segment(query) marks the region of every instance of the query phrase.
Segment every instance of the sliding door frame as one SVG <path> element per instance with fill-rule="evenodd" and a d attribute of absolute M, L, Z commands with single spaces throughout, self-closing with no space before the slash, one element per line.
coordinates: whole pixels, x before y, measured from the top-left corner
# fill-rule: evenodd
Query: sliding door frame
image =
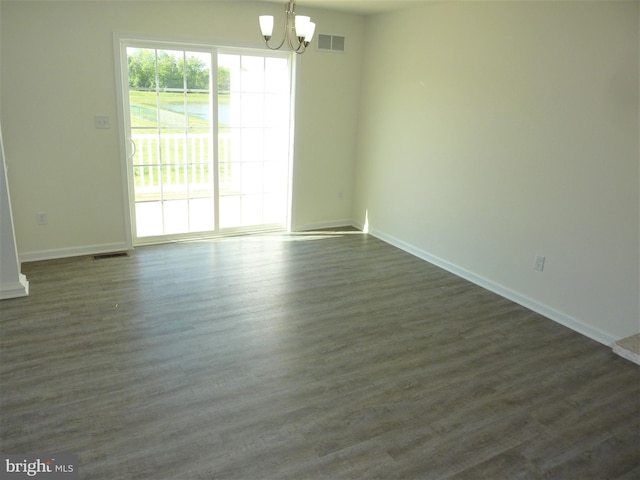
<path fill-rule="evenodd" d="M 188 41 L 178 39 L 119 34 L 114 33 L 114 50 L 119 137 L 123 191 L 124 215 L 127 245 L 133 250 L 134 246 L 175 241 L 246 233 L 258 230 L 250 228 L 241 228 L 220 231 L 219 216 L 218 113 L 217 54 L 222 54 L 253 55 L 267 57 L 287 58 L 289 63 L 289 81 L 290 101 L 288 150 L 287 167 L 286 218 L 284 228 L 290 232 L 292 215 L 294 123 L 296 60 L 292 54 L 260 49 L 236 46 L 220 45 L 206 42 Z M 213 100 L 211 113 L 215 210 L 215 231 L 166 235 L 155 237 L 137 237 L 135 229 L 135 189 L 132 165 L 132 146 L 130 138 L 130 112 L 129 85 L 125 84 L 128 70 L 127 47 L 171 50 L 175 49 L 211 53 L 211 85 L 210 94 Z"/>

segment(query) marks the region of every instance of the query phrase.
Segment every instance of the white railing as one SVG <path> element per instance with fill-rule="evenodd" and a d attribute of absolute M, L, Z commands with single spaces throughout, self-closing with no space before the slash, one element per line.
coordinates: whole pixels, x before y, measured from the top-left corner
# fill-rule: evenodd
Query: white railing
<path fill-rule="evenodd" d="M 157 196 L 162 190 L 166 192 L 186 190 L 187 184 L 190 192 L 210 192 L 213 178 L 213 166 L 212 143 L 208 134 L 191 134 L 187 136 L 178 133 L 164 134 L 160 137 L 156 134 L 142 134 L 136 133 L 131 136 L 135 146 L 133 158 L 136 196 Z M 230 134 L 218 134 L 218 144 L 219 162 L 228 162 L 230 155 Z M 226 169 L 221 169 L 220 174 L 225 177 L 232 173 Z M 227 178 L 220 178 L 221 183 L 225 182 Z"/>

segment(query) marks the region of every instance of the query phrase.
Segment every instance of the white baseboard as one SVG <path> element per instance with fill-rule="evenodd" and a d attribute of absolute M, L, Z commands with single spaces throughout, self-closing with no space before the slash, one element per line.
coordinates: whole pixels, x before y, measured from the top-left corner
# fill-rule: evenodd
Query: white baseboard
<path fill-rule="evenodd" d="M 79 256 L 91 255 L 115 252 L 128 251 L 133 248 L 125 242 L 117 242 L 115 243 L 101 244 L 77 247 L 73 247 L 29 252 L 23 252 L 18 255 L 21 263 L 27 262 L 47 260 Z"/>
<path fill-rule="evenodd" d="M 0 285 L 0 300 L 28 296 L 29 292 L 29 283 L 25 275 L 18 273 L 18 282 L 10 284 L 6 284 Z"/>
<path fill-rule="evenodd" d="M 369 234 L 404 251 L 454 274 L 503 297 L 525 307 L 598 342 L 609 347 L 613 345 L 617 338 L 609 333 L 602 331 L 561 312 L 543 304 L 531 298 L 476 274 L 394 237 L 377 230 L 369 230 Z"/>

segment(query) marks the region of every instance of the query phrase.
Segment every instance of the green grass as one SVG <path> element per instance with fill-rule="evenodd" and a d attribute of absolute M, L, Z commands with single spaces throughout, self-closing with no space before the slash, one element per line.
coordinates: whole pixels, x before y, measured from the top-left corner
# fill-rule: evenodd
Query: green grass
<path fill-rule="evenodd" d="M 147 91 L 129 90 L 129 95 L 130 103 L 155 108 L 156 106 L 156 92 L 152 91 Z M 181 92 L 159 92 L 163 103 L 171 105 L 171 104 L 178 105 L 183 104 L 184 100 L 184 94 Z M 208 103 L 209 99 L 209 94 L 193 93 L 188 93 L 190 102 L 195 103 Z M 226 96 L 228 102 L 228 95 L 221 95 L 220 97 Z"/>
<path fill-rule="evenodd" d="M 131 107 L 131 127 L 136 128 L 150 128 L 157 127 L 157 121 L 153 118 L 158 101 L 156 92 L 152 91 L 147 91 L 129 90 L 129 100 Z M 160 99 L 161 105 L 184 105 L 184 94 L 180 92 L 160 92 Z M 188 95 L 188 101 L 193 104 L 209 104 L 209 94 L 192 93 Z M 189 127 L 208 127 L 210 122 L 195 115 L 188 115 L 188 123 Z M 229 94 L 222 94 L 218 96 L 218 103 L 229 103 Z M 165 111 L 174 118 L 185 115 L 168 110 Z M 146 117 L 143 112 L 150 112 Z M 176 132 L 181 131 L 177 128 Z"/>

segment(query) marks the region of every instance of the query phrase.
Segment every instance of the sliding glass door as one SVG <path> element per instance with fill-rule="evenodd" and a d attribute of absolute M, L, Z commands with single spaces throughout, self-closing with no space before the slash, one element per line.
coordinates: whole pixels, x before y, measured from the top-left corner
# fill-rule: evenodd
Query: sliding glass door
<path fill-rule="evenodd" d="M 128 135 L 128 165 L 132 223 L 135 243 L 150 243 L 215 233 L 285 227 L 288 215 L 289 171 L 290 57 L 234 51 L 204 50 L 126 43 L 121 47 L 127 62 L 123 72 L 123 85 L 127 86 L 125 102 L 125 130 Z"/>

